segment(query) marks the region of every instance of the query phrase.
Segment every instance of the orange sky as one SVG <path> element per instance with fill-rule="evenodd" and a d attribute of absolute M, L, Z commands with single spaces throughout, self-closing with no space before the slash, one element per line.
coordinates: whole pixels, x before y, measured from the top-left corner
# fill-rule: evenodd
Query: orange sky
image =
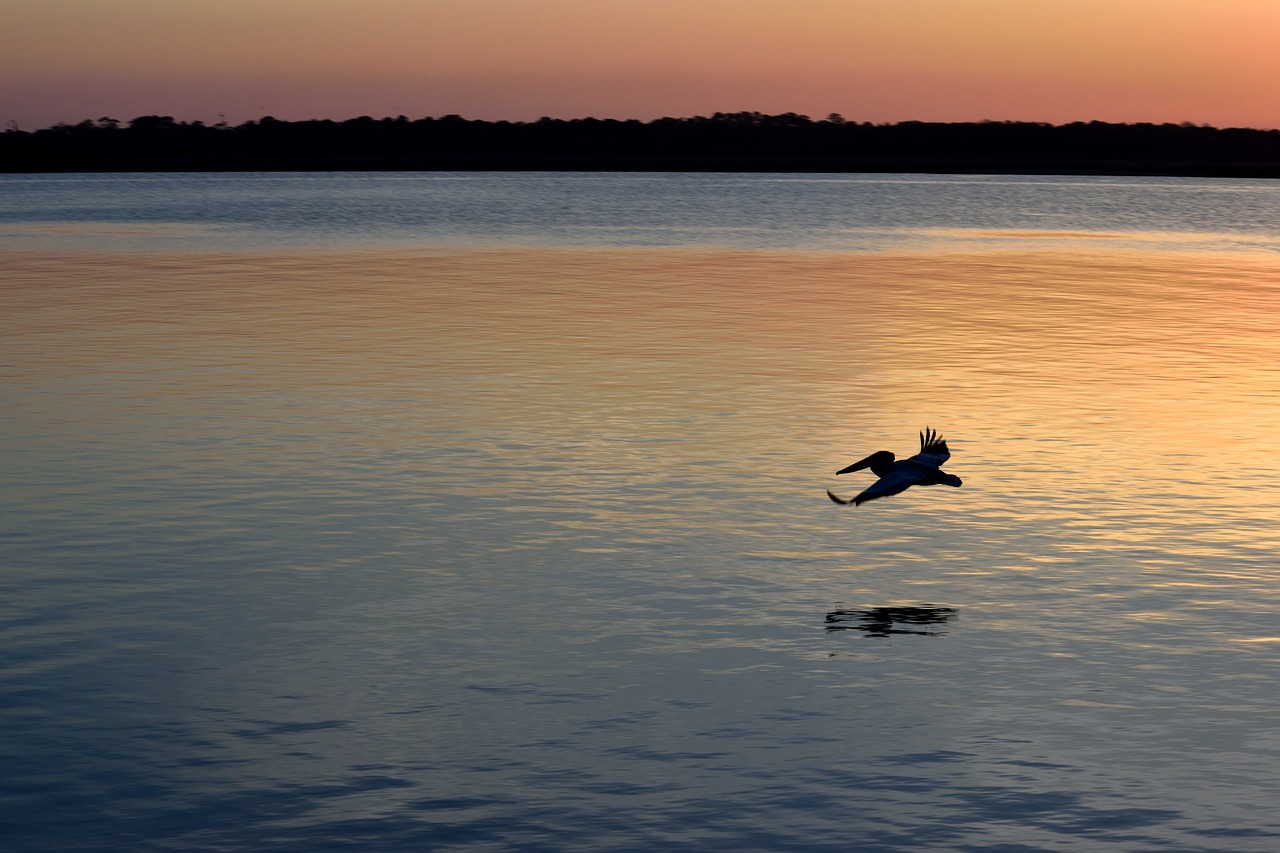
<path fill-rule="evenodd" d="M 284 119 L 461 114 L 470 118 L 524 120 L 589 116 L 644 119 L 749 110 L 822 116 L 834 111 L 858 121 L 980 120 L 1197 122 L 1223 126 L 1280 127 L 1280 0 L 695 0 L 100 0 L 5 0 L 0 5 L 0 31 L 6 35 L 0 66 L 0 120 L 28 129 L 104 116 L 126 119 L 145 114 L 237 123 L 268 114 Z"/>

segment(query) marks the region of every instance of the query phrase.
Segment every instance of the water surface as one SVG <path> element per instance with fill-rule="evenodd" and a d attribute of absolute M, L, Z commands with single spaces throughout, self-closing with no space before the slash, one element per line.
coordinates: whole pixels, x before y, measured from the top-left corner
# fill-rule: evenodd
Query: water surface
<path fill-rule="evenodd" d="M 9 850 L 685 850 L 1270 851 L 1280 847 L 1277 586 L 1280 263 L 1260 231 L 1244 249 L 1216 229 L 1187 244 L 1143 230 L 1120 246 L 1095 232 L 1054 230 L 1041 243 L 973 221 L 983 240 L 939 241 L 927 214 L 907 242 L 864 250 L 715 245 L 514 245 L 500 235 L 475 248 L 437 239 L 299 247 L 272 230 L 267 248 L 207 237 L 207 223 L 155 222 L 148 233 L 195 228 L 212 248 L 101 241 L 115 223 L 99 210 L 93 223 L 18 222 L 0 274 L 3 474 L 3 807 Z M 832 472 L 876 448 L 908 454 L 926 423 L 947 433 L 963 489 L 922 488 L 853 509 L 830 504 L 824 489 L 851 494 L 869 481 Z"/>
<path fill-rule="evenodd" d="M 414 248 L 424 247 L 491 248 L 495 246 L 552 248 L 685 247 L 810 251 L 957 251 L 1021 249 L 1133 249 L 1158 252 L 1280 252 L 1280 190 L 1273 181 L 1182 178 L 840 174 L 550 173 L 351 172 L 347 173 L 214 173 L 50 175 L 0 175 L 0 247 L 108 250 L 256 251 L 333 249 L 337 247 Z"/>

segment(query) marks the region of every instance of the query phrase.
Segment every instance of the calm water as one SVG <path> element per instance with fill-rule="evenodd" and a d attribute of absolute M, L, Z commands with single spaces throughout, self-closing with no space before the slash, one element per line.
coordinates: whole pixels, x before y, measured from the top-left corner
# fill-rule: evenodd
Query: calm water
<path fill-rule="evenodd" d="M 1280 435 L 1280 184 L 1107 178 L 525 175 L 0 176 L 0 477 L 0 639 L 0 821 L 6 850 L 521 850 L 1280 851 Z M 963 489 L 922 488 L 857 508 L 833 506 L 824 490 L 853 494 L 870 478 L 832 472 L 877 448 L 909 453 L 926 423 L 946 432 Z"/>

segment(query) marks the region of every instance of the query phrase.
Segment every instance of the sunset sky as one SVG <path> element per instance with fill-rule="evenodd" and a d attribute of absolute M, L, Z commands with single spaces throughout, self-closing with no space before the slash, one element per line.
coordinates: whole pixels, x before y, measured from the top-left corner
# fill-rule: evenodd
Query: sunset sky
<path fill-rule="evenodd" d="M 871 122 L 1001 120 L 1207 123 L 1218 126 L 1280 127 L 1280 0 L 633 0 L 5 0 L 1 5 L 0 122 L 27 130 L 105 116 L 126 120 L 146 113 L 235 124 L 269 115 L 282 119 L 460 115 L 479 119 L 535 120 L 541 116 L 651 119 L 749 110 L 826 115 Z"/>

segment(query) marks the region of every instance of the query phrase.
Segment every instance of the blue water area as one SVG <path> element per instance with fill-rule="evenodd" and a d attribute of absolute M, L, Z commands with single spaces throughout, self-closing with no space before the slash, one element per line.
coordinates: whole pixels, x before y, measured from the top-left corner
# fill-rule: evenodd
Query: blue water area
<path fill-rule="evenodd" d="M 453 246 L 652 247 L 709 246 L 770 250 L 843 251 L 918 250 L 942 243 L 958 248 L 999 248 L 1015 237 L 1026 248 L 1054 247 L 1064 241 L 1163 251 L 1280 251 L 1275 223 L 1280 220 L 1280 192 L 1272 181 L 1181 178 L 897 175 L 797 175 L 642 173 L 418 173 L 233 173 L 58 175 L 0 175 L 0 245 L 205 250 L 221 248 Z"/>

